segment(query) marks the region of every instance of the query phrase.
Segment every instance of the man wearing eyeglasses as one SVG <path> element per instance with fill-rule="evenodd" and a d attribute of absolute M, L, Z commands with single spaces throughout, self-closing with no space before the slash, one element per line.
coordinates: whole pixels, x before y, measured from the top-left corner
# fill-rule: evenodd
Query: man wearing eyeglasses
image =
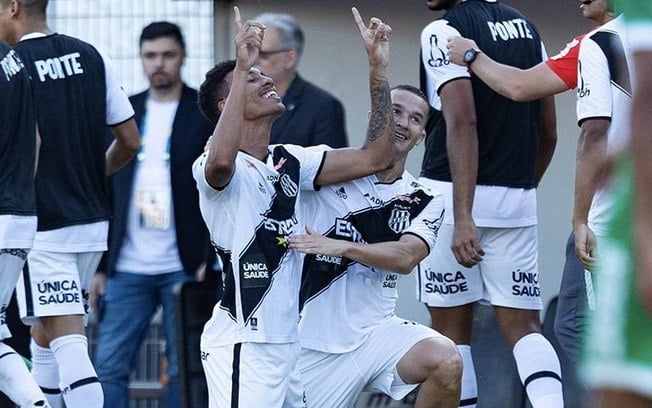
<path fill-rule="evenodd" d="M 308 146 L 325 144 L 334 148 L 347 147 L 348 143 L 345 127 L 343 106 L 334 96 L 302 78 L 297 71 L 304 49 L 304 35 L 302 29 L 291 15 L 276 13 L 264 13 L 254 18 L 266 26 L 266 32 L 256 64 L 264 74 L 272 78 L 286 108 L 286 112 L 274 122 L 270 138 L 270 144 L 280 144 L 287 143 Z"/>

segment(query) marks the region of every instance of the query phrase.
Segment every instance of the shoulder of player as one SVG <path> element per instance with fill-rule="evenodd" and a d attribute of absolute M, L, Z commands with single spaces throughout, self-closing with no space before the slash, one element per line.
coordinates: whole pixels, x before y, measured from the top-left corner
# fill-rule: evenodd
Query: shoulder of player
<path fill-rule="evenodd" d="M 591 40 L 595 41 L 597 36 L 598 37 L 606 33 L 621 36 L 624 28 L 622 22 L 622 16 L 618 16 L 617 18 L 613 19 L 606 23 L 599 26 L 595 27 L 589 32 L 584 35 L 583 41 L 587 40 Z"/>

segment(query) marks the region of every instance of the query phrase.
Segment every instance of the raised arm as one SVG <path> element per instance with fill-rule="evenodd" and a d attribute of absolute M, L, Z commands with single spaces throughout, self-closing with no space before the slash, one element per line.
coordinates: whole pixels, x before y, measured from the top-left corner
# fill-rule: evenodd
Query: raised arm
<path fill-rule="evenodd" d="M 390 241 L 370 244 L 353 242 L 325 237 L 310 228 L 306 228 L 307 235 L 293 235 L 290 239 L 290 247 L 303 253 L 310 254 L 320 254 L 332 256 L 342 256 L 372 267 L 388 270 L 402 274 L 409 274 L 428 254 L 428 247 L 423 240 L 412 234 L 403 234 L 398 241 Z"/>
<path fill-rule="evenodd" d="M 368 126 L 366 139 L 362 147 L 355 149 L 336 149 L 327 153 L 324 165 L 316 181 L 320 185 L 326 185 L 338 182 L 351 180 L 366 176 L 389 167 L 395 155 L 392 141 L 395 134 L 389 83 L 387 77 L 387 67 L 389 63 L 389 39 L 391 32 L 391 27 L 377 18 L 371 18 L 367 27 L 356 8 L 351 9 L 367 52 L 369 61 L 369 72 L 371 103 L 371 115 Z"/>
<path fill-rule="evenodd" d="M 481 51 L 473 40 L 455 36 L 448 41 L 448 53 L 452 62 L 459 65 L 467 65 L 463 60 L 464 53 L 471 48 L 480 51 L 475 60 L 469 65 L 473 72 L 484 82 L 495 91 L 508 98 L 515 101 L 530 101 L 557 94 L 569 89 L 565 82 L 544 62 L 538 64 L 528 69 L 522 69 L 498 63 Z"/>
<path fill-rule="evenodd" d="M 213 188 L 222 188 L 229 182 L 235 170 L 235 164 L 236 156 L 241 144 L 244 119 L 245 97 L 245 89 L 250 70 L 258 56 L 262 42 L 265 27 L 260 23 L 252 21 L 241 22 L 239 8 L 234 6 L 236 34 L 235 38 L 236 56 L 236 65 L 233 71 L 232 83 L 221 114 L 212 136 L 209 140 L 207 160 L 205 167 L 205 178 Z"/>

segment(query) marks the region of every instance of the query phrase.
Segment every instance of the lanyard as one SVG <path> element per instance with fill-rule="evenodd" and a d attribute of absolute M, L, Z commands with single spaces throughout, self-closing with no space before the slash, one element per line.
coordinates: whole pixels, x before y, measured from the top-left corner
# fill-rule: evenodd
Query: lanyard
<path fill-rule="evenodd" d="M 137 160 L 141 162 L 145 160 L 146 156 L 145 150 L 148 118 L 147 115 L 147 101 L 145 105 L 145 110 L 141 122 L 141 127 L 140 132 L 141 136 L 139 149 L 136 156 Z M 171 142 L 172 126 L 170 126 L 167 137 L 166 148 L 161 157 L 164 162 L 169 162 L 170 158 L 170 148 Z"/>

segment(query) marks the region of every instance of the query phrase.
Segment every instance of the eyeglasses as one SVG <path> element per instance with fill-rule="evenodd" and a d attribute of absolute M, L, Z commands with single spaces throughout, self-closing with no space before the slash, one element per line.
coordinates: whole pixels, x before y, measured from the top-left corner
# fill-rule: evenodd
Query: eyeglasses
<path fill-rule="evenodd" d="M 582 0 L 581 3 L 581 4 L 586 5 L 592 4 L 591 3 L 595 0 Z"/>
<path fill-rule="evenodd" d="M 272 55 L 285 52 L 288 52 L 292 50 L 291 48 L 286 48 L 277 50 L 269 51 L 259 51 L 259 57 L 264 58 L 265 58 Z M 588 0 L 583 0 L 586 1 Z"/>

